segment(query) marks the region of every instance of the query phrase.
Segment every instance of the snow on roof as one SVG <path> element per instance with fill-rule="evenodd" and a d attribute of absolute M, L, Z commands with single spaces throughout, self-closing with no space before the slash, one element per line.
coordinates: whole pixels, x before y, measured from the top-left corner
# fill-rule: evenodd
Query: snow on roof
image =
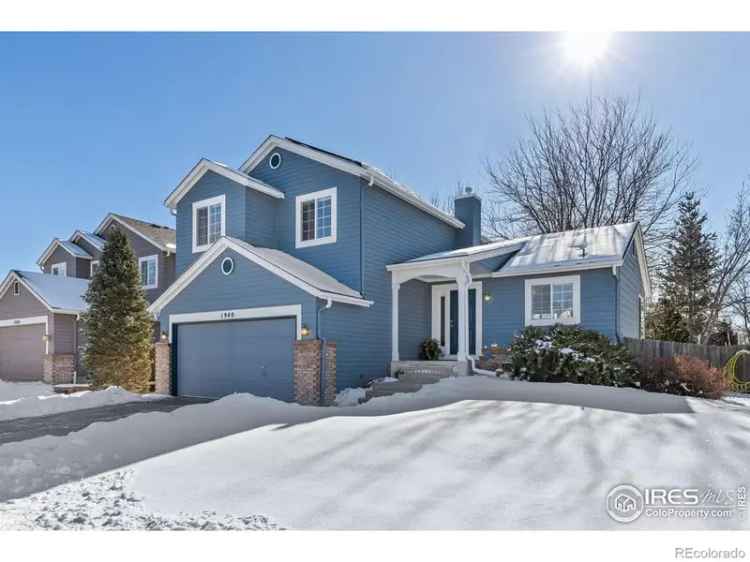
<path fill-rule="evenodd" d="M 78 235 L 88 242 L 93 246 L 99 250 L 103 250 L 106 240 L 97 235 L 93 233 L 81 231 L 76 231 L 70 240 L 71 242 L 75 240 Z"/>
<path fill-rule="evenodd" d="M 427 255 L 412 259 L 404 263 L 414 263 L 426 261 L 438 260 L 455 258 L 480 256 L 487 253 L 506 253 L 503 251 L 511 252 L 519 249 L 523 243 L 523 239 L 497 241 L 485 244 L 451 250 Z"/>
<path fill-rule="evenodd" d="M 273 264 L 287 273 L 303 281 L 317 289 L 324 292 L 337 294 L 358 299 L 362 299 L 361 293 L 338 281 L 333 277 L 308 263 L 279 250 L 254 246 L 236 238 L 226 237 L 246 250 Z"/>
<path fill-rule="evenodd" d="M 530 236 L 509 240 L 505 240 L 426 255 L 404 262 L 404 264 L 418 264 L 423 262 L 439 260 L 462 260 L 477 261 L 509 253 L 515 253 L 498 271 L 503 274 L 525 273 L 541 269 L 575 267 L 585 265 L 601 263 L 603 267 L 622 258 L 638 224 L 637 222 L 608 226 L 603 226 L 546 234 Z"/>
<path fill-rule="evenodd" d="M 77 257 L 91 259 L 92 257 L 90 254 L 80 247 L 72 242 L 68 241 L 64 241 L 60 240 L 58 244 L 71 254 Z"/>
<path fill-rule="evenodd" d="M 29 287 L 39 297 L 52 309 L 81 312 L 86 310 L 87 306 L 83 298 L 89 284 L 89 280 L 62 276 L 56 276 L 42 273 L 23 271 L 16 271 L 16 273 Z"/>
<path fill-rule="evenodd" d="M 500 270 L 504 274 L 531 271 L 538 269 L 577 267 L 588 264 L 594 265 L 601 261 L 602 266 L 622 259 L 627 247 L 635 232 L 638 222 L 596 227 L 526 237 L 520 250 L 512 256 Z"/>

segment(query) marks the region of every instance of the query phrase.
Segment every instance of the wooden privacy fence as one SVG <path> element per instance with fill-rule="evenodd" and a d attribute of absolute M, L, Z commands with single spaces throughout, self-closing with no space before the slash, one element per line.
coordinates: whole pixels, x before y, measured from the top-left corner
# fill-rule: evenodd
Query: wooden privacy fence
<path fill-rule="evenodd" d="M 740 350 L 750 350 L 750 346 L 720 346 L 653 340 L 644 340 L 628 338 L 624 338 L 624 344 L 636 359 L 646 359 L 669 358 L 683 355 L 695 357 L 705 360 L 713 367 L 724 369 L 731 358 Z M 735 378 L 740 381 L 750 381 L 750 355 L 740 357 L 736 363 L 735 370 Z"/>

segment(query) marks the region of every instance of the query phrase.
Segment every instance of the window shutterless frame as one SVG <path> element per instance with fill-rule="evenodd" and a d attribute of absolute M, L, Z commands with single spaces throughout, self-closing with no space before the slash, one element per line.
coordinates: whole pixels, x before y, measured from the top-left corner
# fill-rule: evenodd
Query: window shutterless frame
<path fill-rule="evenodd" d="M 215 197 L 194 202 L 192 205 L 192 249 L 193 253 L 202 252 L 209 248 L 214 241 L 211 241 L 210 234 L 214 225 L 214 220 L 221 221 L 217 230 L 220 237 L 226 236 L 226 195 L 221 195 Z M 199 240 L 199 213 L 205 209 L 206 231 L 206 240 L 203 244 Z M 211 208 L 220 205 L 220 212 L 218 217 L 212 216 Z"/>
<path fill-rule="evenodd" d="M 572 276 L 550 277 L 531 279 L 525 279 L 525 326 L 552 326 L 556 324 L 579 324 L 581 321 L 581 302 L 580 279 L 579 275 Z M 553 309 L 552 296 L 554 292 L 553 285 L 573 284 L 573 301 L 572 306 L 573 316 L 569 318 L 551 318 L 533 319 L 532 302 L 533 287 L 541 286 L 550 286 L 550 313 Z"/>
<path fill-rule="evenodd" d="M 299 248 L 315 246 L 337 242 L 337 187 L 327 189 L 297 196 L 295 200 L 295 247 Z M 303 229 L 306 220 L 313 220 L 307 225 L 312 228 L 312 237 L 308 239 L 303 234 Z M 330 229 L 329 234 L 321 236 L 319 230 L 328 230 L 328 220 L 330 215 Z"/>
<path fill-rule="evenodd" d="M 158 288 L 158 255 L 152 255 L 139 258 L 139 270 L 141 277 L 141 285 L 143 289 L 153 289 Z M 145 277 L 144 274 L 144 265 L 145 267 Z"/>

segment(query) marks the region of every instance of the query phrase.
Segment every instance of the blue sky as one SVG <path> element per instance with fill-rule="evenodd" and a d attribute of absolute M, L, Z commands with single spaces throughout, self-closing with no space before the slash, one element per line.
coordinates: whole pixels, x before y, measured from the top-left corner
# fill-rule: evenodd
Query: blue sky
<path fill-rule="evenodd" d="M 557 34 L 190 34 L 140 34 L 0 34 L 0 156 L 3 203 L 0 224 L 0 269 L 36 269 L 35 261 L 53 237 L 68 237 L 76 228 L 93 229 L 109 210 L 171 225 L 163 199 L 202 155 L 238 166 L 269 133 L 291 136 L 374 164 L 426 196 L 452 193 L 458 181 L 484 188 L 483 158 L 506 153 L 526 131 L 526 116 L 581 100 L 588 94 L 588 80 L 580 70 L 563 62 Z M 748 147 L 750 138 L 750 74 L 744 70 L 750 49 L 750 34 L 616 34 L 608 56 L 593 72 L 594 95 L 640 95 L 643 105 L 680 140 L 690 144 L 700 163 L 695 179 L 697 187 L 706 190 L 706 206 L 717 224 L 749 171 Z"/>

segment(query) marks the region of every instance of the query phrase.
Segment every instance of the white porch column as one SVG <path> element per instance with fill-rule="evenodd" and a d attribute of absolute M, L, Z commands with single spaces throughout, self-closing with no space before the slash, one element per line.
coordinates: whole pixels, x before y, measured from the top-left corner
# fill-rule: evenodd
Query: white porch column
<path fill-rule="evenodd" d="M 469 335 L 468 324 L 469 316 L 468 312 L 469 304 L 469 288 L 472 280 L 468 268 L 468 264 L 462 264 L 461 272 L 457 276 L 456 280 L 457 284 L 458 300 L 458 334 L 457 361 L 467 361 L 469 348 Z"/>
<path fill-rule="evenodd" d="M 400 283 L 394 279 L 392 281 L 392 361 L 399 361 L 399 295 Z"/>

